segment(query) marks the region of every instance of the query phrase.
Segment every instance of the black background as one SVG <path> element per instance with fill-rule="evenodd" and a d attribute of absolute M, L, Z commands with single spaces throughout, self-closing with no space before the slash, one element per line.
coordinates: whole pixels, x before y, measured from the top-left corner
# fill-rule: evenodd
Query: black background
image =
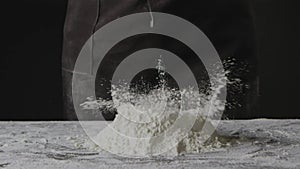
<path fill-rule="evenodd" d="M 20 0 L 12 2 L 1 2 L 1 38 L 0 75 L 1 79 L 0 88 L 0 120 L 57 120 L 63 118 L 62 111 L 61 62 L 63 27 L 66 12 L 67 0 Z M 298 104 L 300 93 L 300 21 L 299 0 L 252 0 L 253 10 L 257 40 L 259 60 L 260 92 L 260 103 L 261 111 L 253 115 L 253 117 L 281 118 L 300 118 Z"/>

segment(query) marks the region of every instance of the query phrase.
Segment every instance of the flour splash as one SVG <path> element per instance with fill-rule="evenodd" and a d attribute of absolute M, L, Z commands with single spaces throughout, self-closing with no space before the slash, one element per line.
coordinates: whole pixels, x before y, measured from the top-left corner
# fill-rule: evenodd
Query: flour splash
<path fill-rule="evenodd" d="M 90 98 L 81 105 L 84 109 L 97 109 L 101 108 L 116 109 L 118 113 L 112 123 L 111 123 L 94 138 L 100 148 L 121 156 L 140 157 L 154 156 L 163 154 L 169 156 L 173 156 L 186 153 L 196 153 L 221 147 L 222 143 L 218 139 L 218 135 L 215 131 L 215 129 L 224 109 L 225 102 L 218 100 L 218 95 L 221 94 L 228 81 L 226 75 L 229 72 L 224 72 L 212 76 L 211 83 L 208 91 L 204 92 L 200 92 L 192 87 L 180 90 L 167 87 L 164 79 L 165 73 L 165 68 L 162 64 L 162 60 L 158 60 L 159 85 L 147 93 L 140 93 L 130 89 L 130 85 L 124 84 L 117 86 L 112 86 L 112 101 L 106 101 L 102 99 L 94 100 Z M 191 129 L 186 127 L 192 120 Z"/>

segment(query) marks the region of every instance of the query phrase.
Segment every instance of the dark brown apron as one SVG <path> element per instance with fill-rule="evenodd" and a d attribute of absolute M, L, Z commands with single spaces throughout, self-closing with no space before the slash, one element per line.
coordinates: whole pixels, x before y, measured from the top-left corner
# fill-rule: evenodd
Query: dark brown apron
<path fill-rule="evenodd" d="M 250 4 L 244 0 L 191 0 L 187 1 L 171 0 L 88 0 L 69 0 L 64 31 L 64 41 L 62 62 L 64 111 L 66 119 L 77 119 L 72 101 L 72 78 L 74 65 L 81 49 L 85 43 L 93 33 L 106 24 L 113 20 L 126 15 L 141 12 L 148 12 L 151 7 L 152 11 L 172 14 L 188 20 L 202 30 L 209 38 L 217 50 L 222 60 L 225 61 L 229 58 L 236 58 L 235 65 L 229 69 L 232 71 L 229 78 L 238 78 L 242 80 L 243 85 L 238 88 L 229 85 L 227 99 L 228 105 L 224 113 L 225 117 L 238 118 L 249 118 L 258 112 L 258 83 L 257 60 L 255 41 L 255 36 Z M 96 79 L 96 83 L 103 83 L 104 87 L 96 88 L 96 95 L 100 97 L 110 99 L 109 91 L 110 85 L 109 81 L 112 77 L 112 73 L 121 60 L 118 56 L 123 55 L 128 56 L 130 52 L 149 47 L 157 47 L 176 51 L 184 57 L 188 49 L 178 50 L 178 43 L 173 42 L 163 37 L 153 36 L 150 37 L 141 35 L 129 39 L 124 43 L 120 44 L 108 53 L 103 61 L 107 66 L 102 67 Z M 202 63 L 192 59 L 188 59 L 189 66 L 196 70 L 203 71 Z M 113 120 L 114 114 L 104 113 L 105 119 Z"/>

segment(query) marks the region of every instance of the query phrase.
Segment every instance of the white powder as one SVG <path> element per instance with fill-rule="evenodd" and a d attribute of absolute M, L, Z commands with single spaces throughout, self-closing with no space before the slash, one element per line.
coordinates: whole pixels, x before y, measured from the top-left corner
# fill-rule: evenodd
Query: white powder
<path fill-rule="evenodd" d="M 168 145 L 161 144 L 163 140 L 152 138 L 156 136 L 166 130 L 173 124 L 175 119 L 171 115 L 163 117 L 160 121 L 153 123 L 139 124 L 133 123 L 128 120 L 120 115 L 117 115 L 114 121 L 97 136 L 96 140 L 100 147 L 113 153 L 118 155 L 125 156 L 133 156 L 142 157 L 162 154 L 174 156 L 183 153 L 196 153 L 200 151 L 205 148 L 205 142 L 208 137 L 214 138 L 216 136 L 215 133 L 211 136 L 210 134 L 206 135 L 205 131 L 201 131 L 204 121 L 202 118 L 198 117 L 194 126 L 184 139 L 180 141 L 172 139 L 181 134 L 185 135 L 187 133 L 181 133 L 180 128 L 174 133 L 174 137 L 170 136 L 162 139 L 168 139 Z M 190 112 L 185 112 L 189 118 L 197 118 Z M 214 144 L 216 147 L 218 143 L 215 142 Z M 212 131 L 214 128 L 211 124 Z"/>
<path fill-rule="evenodd" d="M 147 94 L 130 93 L 127 86 L 113 87 L 112 94 L 114 100 L 110 103 L 99 100 L 97 101 L 90 100 L 82 104 L 83 108 L 88 109 L 97 109 L 104 106 L 116 108 L 118 113 L 115 119 L 93 139 L 100 148 L 117 155 L 129 157 L 145 157 L 159 155 L 173 156 L 185 153 L 196 153 L 212 149 L 212 148 L 221 146 L 217 135 L 214 131 L 216 126 L 212 124 L 212 119 L 220 116 L 219 112 L 223 112 L 225 102 L 218 100 L 218 96 L 222 91 L 227 81 L 224 71 L 224 75 L 217 75 L 215 79 L 211 79 L 212 85 L 210 94 L 204 94 L 191 88 L 178 91 L 171 89 L 167 89 L 163 86 L 151 91 Z"/>
<path fill-rule="evenodd" d="M 207 101 L 215 97 L 200 96 L 199 93 L 192 90 L 181 92 L 181 98 L 187 98 L 187 104 L 181 112 L 179 110 L 179 100 L 171 96 L 175 91 L 157 89 L 146 95 L 139 95 L 129 96 L 129 94 L 123 91 L 114 92 L 114 95 L 123 96 L 113 101 L 115 101 L 118 112 L 113 122 L 108 125 L 105 129 L 100 132 L 94 140 L 100 148 L 117 155 L 129 157 L 143 157 L 161 155 L 173 156 L 185 153 L 196 153 L 220 146 L 217 135 L 214 131 L 215 127 L 210 121 L 209 114 L 204 114 L 208 112 Z M 211 110 L 216 111 L 221 107 L 221 103 L 214 104 Z M 102 102 L 92 102 L 100 104 Z M 129 103 L 128 98 L 132 99 Z M 201 102 L 198 101 L 201 97 Z M 126 103 L 124 99 L 126 97 Z"/>

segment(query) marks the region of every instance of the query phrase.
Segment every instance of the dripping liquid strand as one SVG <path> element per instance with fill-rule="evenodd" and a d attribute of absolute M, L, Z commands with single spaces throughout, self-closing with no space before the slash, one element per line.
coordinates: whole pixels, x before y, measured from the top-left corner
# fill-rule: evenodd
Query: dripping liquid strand
<path fill-rule="evenodd" d="M 148 9 L 149 11 L 151 20 L 150 21 L 150 27 L 153 28 L 154 26 L 154 19 L 151 7 L 150 0 L 147 0 Z"/>

